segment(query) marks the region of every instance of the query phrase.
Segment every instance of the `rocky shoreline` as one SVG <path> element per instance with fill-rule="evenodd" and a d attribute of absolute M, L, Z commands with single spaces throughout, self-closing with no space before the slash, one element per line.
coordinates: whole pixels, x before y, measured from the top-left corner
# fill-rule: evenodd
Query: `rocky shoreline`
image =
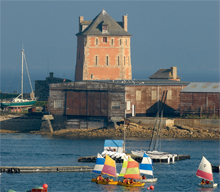
<path fill-rule="evenodd" d="M 3 130 L 1 125 L 0 133 L 26 133 L 46 135 L 56 137 L 71 139 L 124 139 L 124 124 L 119 124 L 121 125 L 109 126 L 108 128 L 90 129 L 63 129 L 55 131 L 52 133 L 49 132 L 49 130 L 43 130 L 39 128 L 31 129 L 30 128 L 26 130 L 18 126 L 12 128 L 12 126 L 7 126 Z M 215 139 L 220 139 L 220 128 L 198 127 L 191 127 L 183 125 L 174 125 L 172 126 L 168 126 L 160 130 L 160 138 L 180 138 Z M 125 125 L 125 136 L 128 140 L 128 138 L 141 139 L 149 139 L 152 137 L 153 127 L 148 126 L 144 124 L 138 123 L 133 123 L 131 122 L 127 125 Z M 9 120 L 18 116 L 8 115 L 10 116 L 1 116 L 0 120 L 1 124 L 6 120 Z M 36 124 L 41 122 L 41 119 L 28 119 L 24 117 L 26 122 L 32 122 Z M 6 123 L 8 124 L 11 122 L 9 121 Z"/>
<path fill-rule="evenodd" d="M 124 126 L 122 123 L 121 125 L 114 128 L 109 129 L 105 128 L 99 129 L 90 129 L 92 130 L 84 129 L 62 129 L 64 130 L 55 131 L 52 133 L 40 133 L 43 134 L 47 134 L 58 137 L 62 137 L 71 139 L 84 138 L 90 139 L 94 138 L 95 139 L 99 138 L 112 139 L 123 139 L 124 135 Z M 220 134 L 218 130 L 214 129 L 200 128 L 192 128 L 187 126 L 175 125 L 177 126 L 167 127 L 160 130 L 160 137 L 163 138 L 201 138 L 218 139 L 220 138 Z M 147 127 L 133 123 L 131 123 L 127 126 L 125 126 L 125 136 L 126 138 L 141 139 L 147 138 L 148 139 L 152 137 L 153 128 L 151 127 Z"/>

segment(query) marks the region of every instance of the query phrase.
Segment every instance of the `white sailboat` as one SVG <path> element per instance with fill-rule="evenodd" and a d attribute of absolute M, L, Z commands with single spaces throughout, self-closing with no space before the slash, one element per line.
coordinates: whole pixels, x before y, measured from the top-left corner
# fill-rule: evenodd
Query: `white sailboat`
<path fill-rule="evenodd" d="M 201 160 L 200 164 L 196 173 L 196 176 L 203 179 L 204 181 L 204 179 L 208 181 L 208 183 L 204 182 L 199 183 L 199 186 L 205 188 L 213 188 L 217 187 L 218 184 L 216 183 L 214 183 L 212 168 L 212 166 L 210 162 L 203 156 L 202 160 Z"/>
<path fill-rule="evenodd" d="M 35 98 L 31 82 L 29 73 L 26 60 L 25 53 L 24 54 L 24 49 L 22 49 L 22 58 L 21 75 L 21 94 L 17 96 L 17 97 L 12 100 L 12 102 L 2 102 L 1 105 L 2 108 L 7 108 L 5 107 L 14 108 L 22 108 L 26 107 L 31 106 L 36 102 L 36 98 Z M 32 91 L 30 95 L 31 99 L 24 99 L 23 96 L 23 72 L 24 60 L 25 60 L 27 72 L 29 80 L 30 86 Z"/>
<path fill-rule="evenodd" d="M 146 153 L 144 153 L 142 161 L 140 165 L 140 173 L 148 175 L 152 175 L 153 177 L 153 178 L 149 178 L 143 179 L 140 181 L 145 182 L 156 182 L 157 180 L 157 178 L 154 178 L 153 169 L 153 165 L 152 160 Z"/>

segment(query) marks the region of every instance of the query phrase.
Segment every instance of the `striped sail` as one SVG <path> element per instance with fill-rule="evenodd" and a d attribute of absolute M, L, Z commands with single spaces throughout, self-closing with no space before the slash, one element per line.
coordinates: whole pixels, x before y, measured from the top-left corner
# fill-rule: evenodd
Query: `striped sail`
<path fill-rule="evenodd" d="M 104 165 L 102 170 L 102 174 L 106 174 L 110 176 L 116 177 L 116 168 L 115 161 L 107 155 L 106 156 L 106 157 Z"/>
<path fill-rule="evenodd" d="M 212 165 L 211 164 L 203 155 L 203 157 L 200 163 L 200 164 L 196 173 L 196 177 L 197 176 L 206 180 L 213 181 Z"/>
<path fill-rule="evenodd" d="M 137 162 L 133 159 L 130 157 L 128 159 L 128 163 L 126 171 L 124 175 L 124 178 L 139 179 L 141 178 L 140 175 L 139 165 L 138 162 Z"/>
<path fill-rule="evenodd" d="M 119 176 L 123 177 L 126 171 L 128 163 L 128 159 L 127 161 L 126 157 L 124 157 L 123 162 L 122 168 L 120 173 Z"/>
<path fill-rule="evenodd" d="M 100 174 L 101 174 L 101 172 L 103 168 L 105 160 L 98 152 L 97 156 L 96 163 L 94 167 L 93 172 Z"/>
<path fill-rule="evenodd" d="M 153 169 L 152 160 L 145 152 L 143 155 L 142 163 L 141 161 L 140 168 L 140 173 L 146 174 L 149 175 L 153 175 Z"/>

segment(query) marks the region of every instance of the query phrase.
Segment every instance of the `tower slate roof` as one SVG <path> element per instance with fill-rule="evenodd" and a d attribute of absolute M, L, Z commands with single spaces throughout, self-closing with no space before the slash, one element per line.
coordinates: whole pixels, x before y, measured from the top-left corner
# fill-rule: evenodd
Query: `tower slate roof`
<path fill-rule="evenodd" d="M 89 26 L 83 31 L 76 34 L 77 35 L 99 35 L 104 36 L 102 35 L 109 36 L 131 36 L 131 34 L 124 30 L 118 22 L 117 22 L 103 9 L 93 20 Z M 102 31 L 102 26 L 103 24 L 108 25 L 108 31 L 104 33 Z"/>

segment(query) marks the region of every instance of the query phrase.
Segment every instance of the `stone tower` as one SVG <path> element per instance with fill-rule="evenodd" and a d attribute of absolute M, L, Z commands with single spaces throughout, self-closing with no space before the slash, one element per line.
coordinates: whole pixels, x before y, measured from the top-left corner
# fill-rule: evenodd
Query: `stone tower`
<path fill-rule="evenodd" d="M 91 21 L 84 21 L 84 17 L 82 16 L 79 17 L 79 32 L 76 34 L 77 38 L 77 51 L 76 62 L 75 77 L 75 81 L 88 80 L 114 80 L 125 79 L 127 80 L 132 79 L 131 58 L 130 49 L 130 39 L 131 35 L 127 31 L 127 26 L 128 21 L 127 19 L 127 15 L 122 16 L 122 22 L 117 22 L 109 16 L 107 12 L 103 8 L 103 11 L 99 14 Z"/>

